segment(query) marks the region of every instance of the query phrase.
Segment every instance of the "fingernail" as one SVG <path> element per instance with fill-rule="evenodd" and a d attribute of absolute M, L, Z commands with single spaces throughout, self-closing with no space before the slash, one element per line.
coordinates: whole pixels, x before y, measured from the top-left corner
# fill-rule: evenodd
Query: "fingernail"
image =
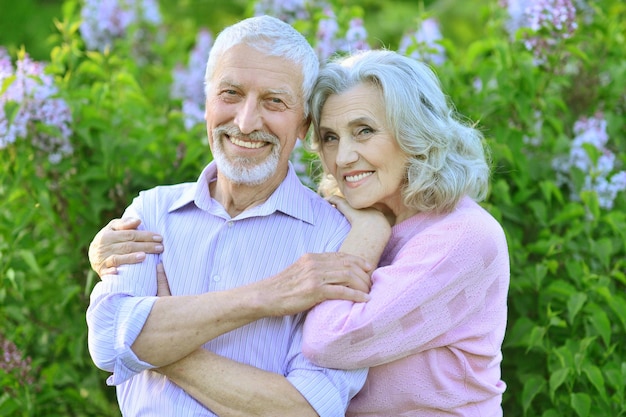
<path fill-rule="evenodd" d="M 142 252 L 141 253 L 137 253 L 136 255 L 136 259 L 139 260 L 144 260 L 146 256 L 146 254 Z"/>
<path fill-rule="evenodd" d="M 160 252 L 163 251 L 163 245 L 155 245 L 154 249 L 156 252 Z"/>
<path fill-rule="evenodd" d="M 162 236 L 158 235 L 153 235 L 153 240 L 157 242 L 161 242 L 162 240 Z"/>

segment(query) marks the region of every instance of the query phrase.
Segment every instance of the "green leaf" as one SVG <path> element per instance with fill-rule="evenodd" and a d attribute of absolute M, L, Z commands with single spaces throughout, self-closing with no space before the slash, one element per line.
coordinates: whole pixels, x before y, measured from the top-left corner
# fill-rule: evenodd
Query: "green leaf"
<path fill-rule="evenodd" d="M 618 296 L 614 296 L 607 300 L 610 307 L 615 313 L 619 319 L 622 325 L 622 333 L 626 332 L 626 298 Z"/>
<path fill-rule="evenodd" d="M 571 393 L 571 400 L 570 404 L 579 417 L 589 417 L 591 406 L 591 399 L 589 395 L 585 393 Z"/>
<path fill-rule="evenodd" d="M 4 109 L 5 117 L 9 126 L 11 125 L 20 108 L 20 103 L 14 101 L 8 100 L 10 101 L 6 101 L 4 105 Z"/>
<path fill-rule="evenodd" d="M 611 323 L 607 315 L 602 309 L 596 308 L 593 312 L 589 318 L 591 324 L 598 332 L 602 338 L 605 346 L 609 346 L 611 339 Z"/>
<path fill-rule="evenodd" d="M 586 364 L 583 368 L 583 373 L 587 376 L 588 380 L 592 383 L 604 401 L 608 401 L 605 386 L 604 378 L 601 371 L 598 367 L 591 364 Z"/>
<path fill-rule="evenodd" d="M 566 368 L 562 368 L 554 372 L 550 375 L 549 383 L 550 397 L 554 403 L 555 394 L 556 390 L 563 384 L 570 374 L 570 369 Z"/>
<path fill-rule="evenodd" d="M 568 317 L 568 323 L 573 324 L 576 316 L 579 312 L 587 300 L 587 295 L 583 293 L 578 292 L 571 295 L 567 303 Z"/>
<path fill-rule="evenodd" d="M 21 249 L 20 254 L 23 260 L 24 260 L 31 270 L 33 272 L 37 275 L 41 275 L 41 269 L 38 264 L 35 256 L 32 251 L 28 250 L 22 250 Z"/>
<path fill-rule="evenodd" d="M 522 403 L 524 414 L 526 414 L 529 409 L 534 398 L 541 392 L 542 392 L 546 384 L 545 378 L 538 376 L 531 376 L 524 384 L 522 392 Z"/>

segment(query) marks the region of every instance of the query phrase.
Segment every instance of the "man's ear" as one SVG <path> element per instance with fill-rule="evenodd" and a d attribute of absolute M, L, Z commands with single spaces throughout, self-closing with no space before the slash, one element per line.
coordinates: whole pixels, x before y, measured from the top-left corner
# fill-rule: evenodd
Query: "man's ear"
<path fill-rule="evenodd" d="M 311 127 L 311 122 L 312 120 L 310 116 L 309 116 L 304 119 L 300 128 L 298 131 L 298 135 L 297 136 L 301 141 L 305 141 Z"/>

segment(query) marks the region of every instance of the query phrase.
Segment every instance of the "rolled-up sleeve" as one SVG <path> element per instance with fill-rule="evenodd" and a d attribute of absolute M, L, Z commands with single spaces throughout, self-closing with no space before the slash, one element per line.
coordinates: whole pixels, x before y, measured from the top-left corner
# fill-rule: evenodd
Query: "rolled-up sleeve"
<path fill-rule="evenodd" d="M 94 362 L 99 368 L 114 373 L 106 382 L 110 385 L 118 385 L 144 370 L 154 368 L 154 366 L 140 360 L 130 348 L 141 331 L 157 298 L 153 296 L 147 296 L 139 297 L 126 293 L 115 291 L 116 282 L 121 278 L 113 276 L 114 277 L 104 277 L 102 282 L 98 283 L 91 294 L 90 306 L 87 311 L 88 337 L 89 351 Z"/>
<path fill-rule="evenodd" d="M 344 417 L 347 409 L 349 402 L 359 391 L 363 387 L 369 369 L 363 368 L 352 370 L 342 370 L 318 367 L 305 358 L 301 350 L 301 331 L 295 333 L 286 377 L 290 382 L 306 399 L 321 417 Z"/>

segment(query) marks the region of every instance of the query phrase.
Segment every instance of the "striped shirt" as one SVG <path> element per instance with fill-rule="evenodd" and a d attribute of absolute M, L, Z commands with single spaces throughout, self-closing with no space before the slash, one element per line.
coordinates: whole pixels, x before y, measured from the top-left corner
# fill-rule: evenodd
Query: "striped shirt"
<path fill-rule="evenodd" d="M 337 251 L 349 230 L 349 223 L 324 200 L 301 184 L 291 166 L 286 178 L 266 202 L 231 218 L 222 206 L 210 196 L 208 184 L 217 176 L 215 164 L 211 163 L 203 171 L 197 182 L 158 187 L 140 193 L 123 215 L 142 219 L 141 228 L 161 234 L 166 248 L 162 255 L 148 255 L 144 263 L 120 267 L 117 275 L 107 276 L 94 287 L 87 315 L 90 354 L 98 367 L 113 373 L 107 380 L 108 385 L 117 385 L 118 402 L 124 416 L 166 415 L 187 416 L 215 416 L 211 412 L 162 375 L 151 370 L 153 366 L 138 359 L 130 348 L 140 332 L 156 299 L 155 265 L 161 261 L 165 267 L 172 295 L 187 295 L 226 290 L 270 277 L 289 266 L 305 253 Z M 215 338 L 204 345 L 206 349 L 233 360 L 285 376 L 321 416 L 343 416 L 349 400 L 363 385 L 367 371 L 363 369 L 352 371 L 332 370 L 315 366 L 301 354 L 302 327 L 305 314 L 292 316 L 264 318 Z"/>

